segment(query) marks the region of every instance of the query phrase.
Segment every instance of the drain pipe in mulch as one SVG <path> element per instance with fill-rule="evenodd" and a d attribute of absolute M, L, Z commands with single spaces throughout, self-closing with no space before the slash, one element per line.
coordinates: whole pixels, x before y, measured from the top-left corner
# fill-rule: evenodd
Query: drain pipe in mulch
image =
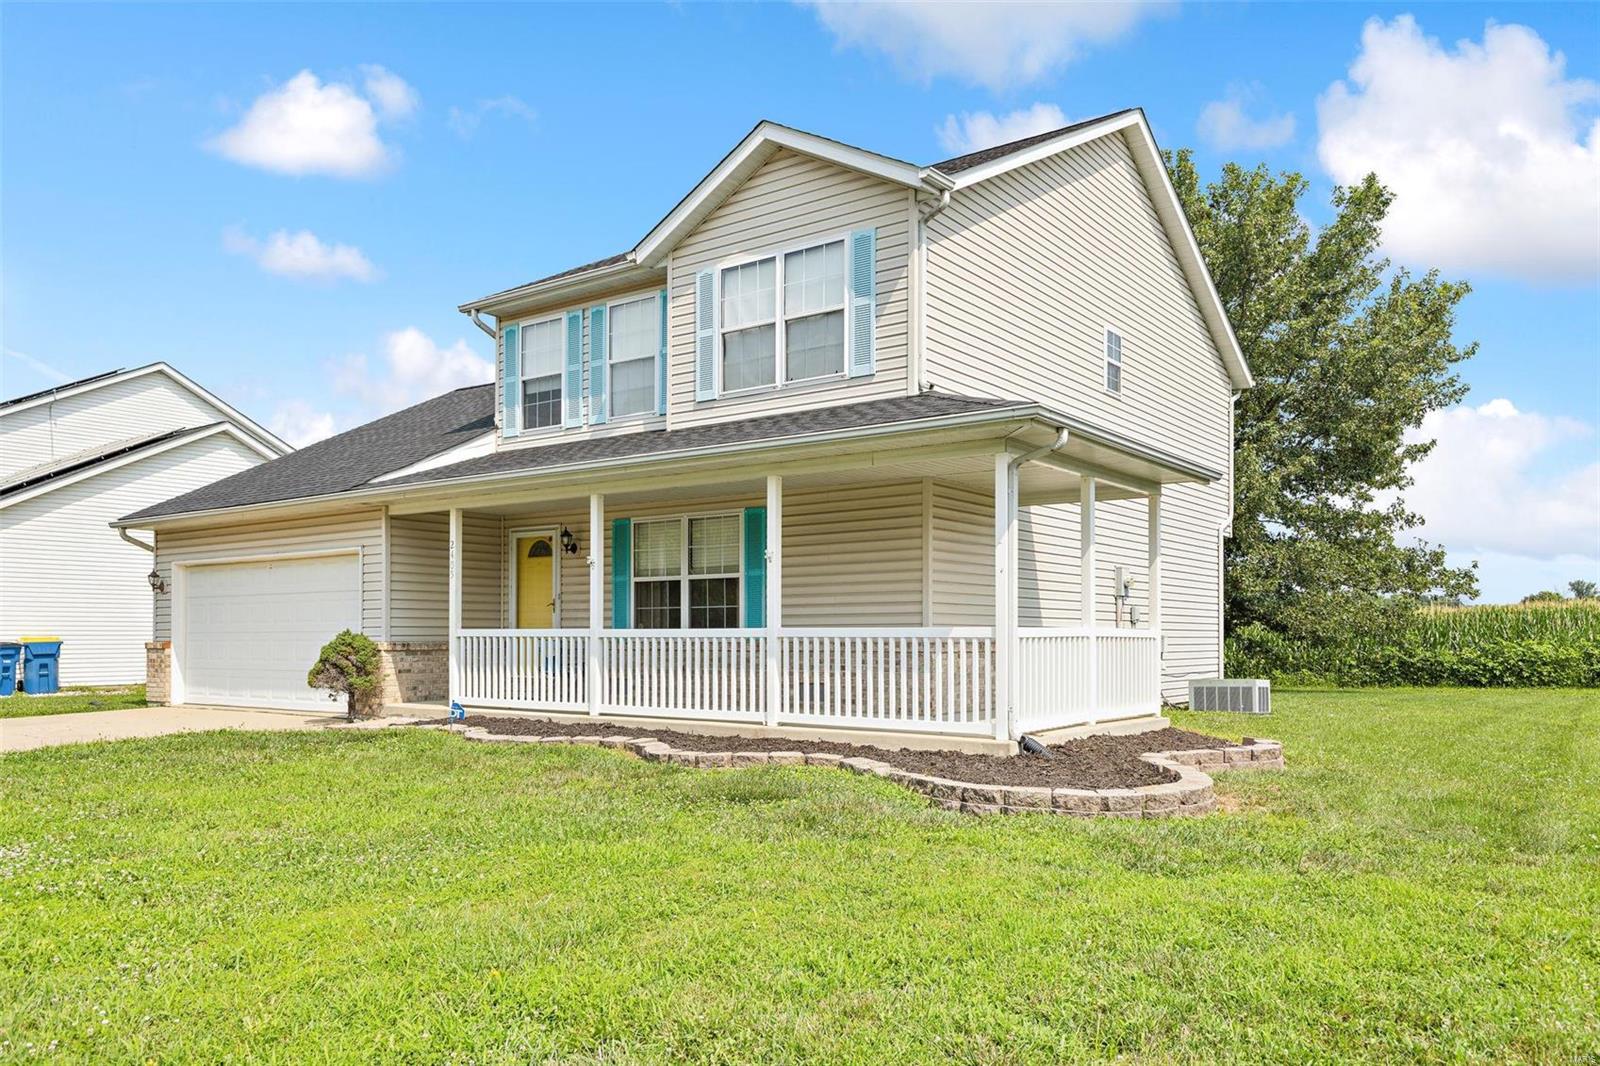
<path fill-rule="evenodd" d="M 1024 754 L 1037 755 L 1052 759 L 1057 757 L 1053 751 L 1034 737 L 1025 733 L 1019 740 L 1020 749 Z"/>

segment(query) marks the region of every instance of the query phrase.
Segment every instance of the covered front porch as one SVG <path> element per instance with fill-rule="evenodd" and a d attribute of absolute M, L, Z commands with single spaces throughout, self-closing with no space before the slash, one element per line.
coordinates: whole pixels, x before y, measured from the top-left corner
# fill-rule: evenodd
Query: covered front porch
<path fill-rule="evenodd" d="M 968 738 L 1007 742 L 1028 733 L 1156 715 L 1161 707 L 1161 471 L 1098 444 L 1018 430 L 1004 436 L 889 447 L 859 444 L 816 457 L 749 461 L 730 468 L 605 472 L 586 478 L 587 493 L 556 485 L 461 498 L 439 512 L 394 506 L 396 530 L 409 521 L 438 521 L 448 545 L 449 699 L 471 709 L 719 724 L 724 728 L 874 731 L 906 738 Z M 1146 526 L 1142 566 L 1104 566 L 1099 556 L 1100 509 L 1115 501 L 1138 501 Z M 1074 537 L 1064 561 L 1063 529 Z"/>

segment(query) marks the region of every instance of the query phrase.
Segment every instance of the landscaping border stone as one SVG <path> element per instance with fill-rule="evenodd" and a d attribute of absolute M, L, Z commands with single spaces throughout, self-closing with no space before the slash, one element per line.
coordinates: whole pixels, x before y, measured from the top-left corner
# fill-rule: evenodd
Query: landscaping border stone
<path fill-rule="evenodd" d="M 675 748 L 650 736 L 533 736 L 497 733 L 464 724 L 424 724 L 421 719 L 394 717 L 348 723 L 331 723 L 330 728 L 366 730 L 405 726 L 448 730 L 474 742 L 571 744 L 627 750 L 646 760 L 702 769 L 733 768 L 755 765 L 826 765 L 859 774 L 885 778 L 928 797 L 938 807 L 974 814 L 1033 813 L 1065 816 L 1150 819 L 1202 816 L 1218 809 L 1211 772 L 1284 769 L 1285 762 L 1280 741 L 1246 737 L 1239 744 L 1222 747 L 1145 753 L 1139 758 L 1177 774 L 1180 780 L 1127 788 L 1088 789 L 967 783 L 907 771 L 876 759 L 799 751 L 769 752 L 708 752 Z"/>

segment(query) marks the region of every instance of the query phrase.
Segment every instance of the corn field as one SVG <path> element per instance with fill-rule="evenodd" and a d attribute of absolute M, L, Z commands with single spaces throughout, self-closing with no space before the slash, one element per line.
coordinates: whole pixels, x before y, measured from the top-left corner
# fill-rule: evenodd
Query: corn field
<path fill-rule="evenodd" d="M 1237 677 L 1264 677 L 1286 684 L 1600 687 L 1600 600 L 1573 600 L 1500 606 L 1422 607 L 1397 625 L 1378 631 L 1351 632 L 1330 646 L 1295 642 L 1257 626 L 1230 634 L 1227 644 L 1227 675 Z"/>

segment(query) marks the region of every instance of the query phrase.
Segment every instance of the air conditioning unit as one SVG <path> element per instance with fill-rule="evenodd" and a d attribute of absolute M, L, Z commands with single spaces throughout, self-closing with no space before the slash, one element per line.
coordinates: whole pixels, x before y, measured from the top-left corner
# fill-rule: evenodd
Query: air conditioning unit
<path fill-rule="evenodd" d="M 1189 681 L 1189 708 L 1198 711 L 1226 711 L 1265 715 L 1270 713 L 1270 682 L 1266 680 L 1207 679 Z"/>

